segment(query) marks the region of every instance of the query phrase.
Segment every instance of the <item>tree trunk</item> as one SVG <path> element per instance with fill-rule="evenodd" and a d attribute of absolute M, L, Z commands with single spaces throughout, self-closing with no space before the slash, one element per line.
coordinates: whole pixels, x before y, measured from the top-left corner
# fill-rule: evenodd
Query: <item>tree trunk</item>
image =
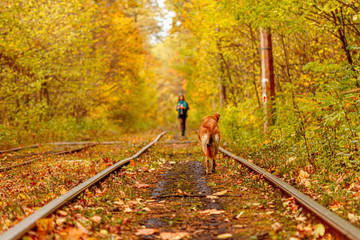
<path fill-rule="evenodd" d="M 262 98 L 265 116 L 264 123 L 264 133 L 266 134 L 268 131 L 268 126 L 274 125 L 274 109 L 275 91 L 274 74 L 273 65 L 272 44 L 271 33 L 269 28 L 264 29 L 260 28 L 260 38 L 261 48 L 260 46 L 261 59 L 262 93 L 263 91 Z"/>
<path fill-rule="evenodd" d="M 224 84 L 224 68 L 222 60 L 220 55 L 221 53 L 220 43 L 220 39 L 218 39 L 217 42 L 217 46 L 218 50 L 217 55 L 217 60 L 219 75 L 219 88 L 220 102 L 220 106 L 222 109 L 225 105 L 226 97 L 226 88 Z M 220 29 L 216 28 L 216 32 L 219 32 L 219 30 Z"/>

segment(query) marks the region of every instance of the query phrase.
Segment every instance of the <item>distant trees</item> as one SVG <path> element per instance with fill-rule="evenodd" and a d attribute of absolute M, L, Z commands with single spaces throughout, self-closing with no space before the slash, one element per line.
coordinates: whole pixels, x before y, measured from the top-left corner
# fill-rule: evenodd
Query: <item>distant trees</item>
<path fill-rule="evenodd" d="M 191 101 L 199 103 L 196 111 L 203 112 L 212 108 L 214 94 L 219 107 L 223 93 L 219 85 L 219 78 L 226 91 L 226 99 L 222 117 L 222 123 L 227 135 L 249 146 L 263 141 L 262 127 L 264 116 L 261 110 L 261 57 L 259 31 L 260 27 L 272 29 L 274 68 L 274 78 L 276 94 L 274 115 L 276 119 L 275 125 L 269 128 L 269 138 L 273 138 L 291 148 L 302 149 L 301 154 L 314 165 L 316 156 L 329 158 L 338 154 L 349 154 L 359 148 L 357 134 L 360 130 L 360 100 L 357 90 L 360 83 L 359 70 L 360 28 L 359 3 L 355 1 L 329 0 L 331 1 L 313 0 L 298 1 L 292 0 L 271 1 L 231 0 L 220 1 L 206 0 L 183 1 L 172 0 L 168 3 L 177 13 L 177 24 L 176 33 L 179 38 L 187 37 L 188 41 L 183 43 L 179 51 L 182 59 L 189 62 L 184 69 L 184 63 L 178 70 L 186 79 L 187 90 L 192 97 Z M 193 86 L 205 86 L 206 90 Z M 313 154 L 322 151 L 323 155 Z"/>
<path fill-rule="evenodd" d="M 17 0 L 13 1 L 0 1 L 0 120 L 1 127 L 14 128 L 36 132 L 45 122 L 70 118 L 76 118 L 78 122 L 86 117 L 106 119 L 113 119 L 125 128 L 133 126 L 150 110 L 152 90 L 147 88 L 147 82 L 152 80 L 145 69 L 149 46 L 147 42 L 150 34 L 155 34 L 159 29 L 153 15 L 157 5 L 151 1 L 104 1 L 56 0 Z"/>

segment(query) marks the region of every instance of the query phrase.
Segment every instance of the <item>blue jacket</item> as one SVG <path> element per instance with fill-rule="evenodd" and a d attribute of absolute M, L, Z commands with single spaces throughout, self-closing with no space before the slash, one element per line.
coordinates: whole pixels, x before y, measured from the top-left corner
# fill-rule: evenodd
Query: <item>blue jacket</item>
<path fill-rule="evenodd" d="M 187 116 L 187 112 L 189 109 L 189 107 L 186 101 L 182 100 L 178 102 L 177 107 L 181 106 L 182 104 L 184 108 L 185 107 L 187 109 L 179 109 L 181 108 L 177 109 L 177 110 L 179 114 L 180 117 L 180 115 L 183 116 Z"/>

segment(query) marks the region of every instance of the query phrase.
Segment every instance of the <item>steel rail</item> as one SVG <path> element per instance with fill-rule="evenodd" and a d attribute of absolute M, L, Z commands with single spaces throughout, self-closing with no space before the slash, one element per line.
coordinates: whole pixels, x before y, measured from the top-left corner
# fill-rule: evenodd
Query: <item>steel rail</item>
<path fill-rule="evenodd" d="M 116 170 L 128 163 L 133 159 L 139 156 L 159 140 L 166 132 L 163 132 L 157 136 L 155 140 L 154 140 L 144 147 L 134 155 L 128 158 L 114 164 L 92 177 L 84 182 L 73 188 L 64 194 L 57 198 L 53 200 L 17 224 L 0 236 L 0 240 L 12 240 L 17 239 L 23 236 L 30 229 L 35 226 L 36 221 L 49 215 L 76 197 L 82 192 L 105 178 L 111 173 Z"/>
<path fill-rule="evenodd" d="M 98 144 L 92 144 L 83 147 L 70 150 L 57 152 L 55 153 L 47 154 L 43 156 L 31 159 L 27 161 L 18 164 L 10 165 L 12 166 L 2 167 L 0 168 L 0 172 L 3 171 L 16 167 L 24 165 L 29 164 L 37 160 L 43 159 L 49 156 L 59 155 L 72 153 L 77 152 L 78 152 L 87 148 L 92 147 Z"/>
<path fill-rule="evenodd" d="M 53 142 L 47 143 L 45 144 L 61 146 L 62 145 L 84 145 L 89 144 L 106 145 L 114 145 L 123 143 L 125 142 L 117 141 L 111 141 L 95 142 L 84 141 L 82 142 Z"/>
<path fill-rule="evenodd" d="M 15 148 L 6 150 L 0 150 L 0 154 L 11 152 L 19 151 L 20 150 L 30 148 L 36 148 L 40 146 L 41 145 L 38 144 L 34 145 L 22 147 Z"/>
<path fill-rule="evenodd" d="M 275 186 L 279 188 L 284 192 L 294 197 L 297 202 L 304 207 L 317 216 L 319 219 L 332 228 L 337 232 L 349 239 L 356 239 L 360 240 L 360 229 L 353 225 L 349 222 L 340 217 L 328 209 L 313 200 L 309 197 L 285 182 L 258 166 L 240 157 L 235 155 L 221 147 L 220 146 L 219 150 L 226 155 L 245 165 L 249 168 L 260 174 L 267 180 Z"/>

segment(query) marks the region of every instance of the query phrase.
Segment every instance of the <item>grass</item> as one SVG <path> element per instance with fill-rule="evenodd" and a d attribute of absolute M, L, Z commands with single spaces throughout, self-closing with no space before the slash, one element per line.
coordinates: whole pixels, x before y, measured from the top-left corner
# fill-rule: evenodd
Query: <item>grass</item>
<path fill-rule="evenodd" d="M 357 226 L 360 227 L 360 202 L 359 198 L 360 194 L 360 175 L 357 168 L 354 164 L 354 160 L 350 161 L 348 157 L 340 156 L 330 161 L 322 159 L 322 156 L 317 155 L 316 168 L 303 158 L 288 155 L 289 149 L 277 147 L 268 143 L 246 151 L 234 144 L 227 140 L 228 145 L 232 152 L 236 153 L 246 159 L 251 159 L 256 164 L 262 167 L 311 197 L 340 216 L 350 221 Z M 310 174 L 306 181 L 310 184 L 303 184 L 299 179 L 299 175 L 300 171 L 304 171 Z M 351 217 L 351 214 L 355 214 L 355 217 Z"/>

